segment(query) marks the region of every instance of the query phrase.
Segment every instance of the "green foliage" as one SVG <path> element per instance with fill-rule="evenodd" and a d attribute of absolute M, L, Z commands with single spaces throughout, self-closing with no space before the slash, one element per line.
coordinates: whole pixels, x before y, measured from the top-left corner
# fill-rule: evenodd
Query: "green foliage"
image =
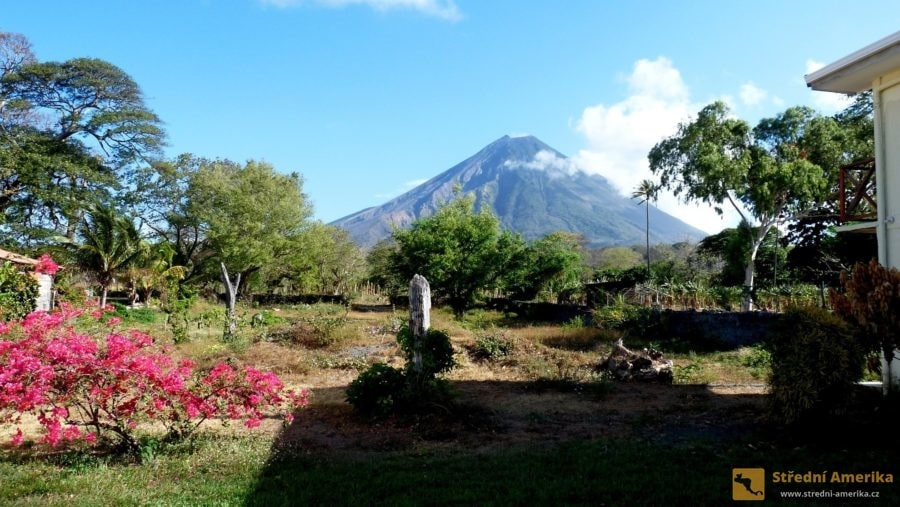
<path fill-rule="evenodd" d="M 115 310 L 114 315 L 121 318 L 123 323 L 129 324 L 132 323 L 151 324 L 155 323 L 159 314 L 154 310 L 150 308 L 129 308 L 119 303 L 112 303 Z"/>
<path fill-rule="evenodd" d="M 582 315 L 576 315 L 576 316 L 562 324 L 562 328 L 567 330 L 576 329 L 581 329 L 587 326 L 586 318 Z"/>
<path fill-rule="evenodd" d="M 3 127 L 0 131 L 0 187 L 5 191 L 0 203 L 0 226 L 23 241 L 41 240 L 62 234 L 71 240 L 87 203 L 108 200 L 111 194 L 129 182 L 130 170 L 136 161 L 154 159 L 165 139 L 160 120 L 144 103 L 141 90 L 131 77 L 116 66 L 98 59 L 78 58 L 62 62 L 38 62 L 31 52 L 27 39 L 17 34 L 1 33 L 3 67 L 0 82 L 0 100 L 3 104 Z M 19 39 L 13 46 L 8 45 L 11 36 Z"/>
<path fill-rule="evenodd" d="M 815 421 L 817 417 L 836 411 L 846 404 L 854 384 L 862 378 L 865 350 L 848 325 L 838 317 L 817 307 L 796 307 L 788 310 L 767 341 L 771 354 L 770 402 L 773 413 L 779 420 L 788 423 Z"/>
<path fill-rule="evenodd" d="M 480 334 L 475 337 L 475 346 L 472 352 L 476 358 L 490 360 L 497 360 L 508 356 L 512 354 L 515 348 L 514 341 L 508 337 L 505 333 L 496 330 Z"/>
<path fill-rule="evenodd" d="M 405 399 L 407 388 L 407 381 L 405 372 L 382 363 L 376 363 L 359 375 L 349 386 L 346 392 L 346 400 L 360 413 L 376 416 L 383 416 L 393 412 L 405 404 Z"/>
<path fill-rule="evenodd" d="M 119 272 L 130 265 L 143 252 L 144 245 L 132 218 L 120 214 L 112 207 L 99 205 L 92 208 L 81 224 L 79 231 L 84 241 L 78 248 L 77 258 L 80 265 L 95 274 L 102 291 L 100 306 L 105 306 L 107 290 Z"/>
<path fill-rule="evenodd" d="M 626 303 L 623 298 L 619 298 L 613 305 L 605 306 L 597 308 L 593 311 L 593 321 L 596 326 L 602 329 L 615 330 L 623 330 L 631 323 L 640 316 L 643 311 L 641 307 Z"/>
<path fill-rule="evenodd" d="M 749 348 L 749 352 L 741 356 L 741 365 L 749 369 L 751 374 L 755 378 L 761 378 L 768 377 L 771 371 L 772 355 L 768 349 L 760 345 Z M 763 375 L 764 372 L 768 374 Z"/>
<path fill-rule="evenodd" d="M 182 343 L 188 340 L 189 310 L 197 300 L 198 296 L 196 289 L 187 285 L 181 283 L 179 279 L 170 277 L 165 280 L 165 288 L 161 302 L 160 308 L 166 315 L 166 323 L 172 334 L 174 343 Z"/>
<path fill-rule="evenodd" d="M 474 303 L 479 292 L 495 286 L 498 279 L 523 245 L 520 237 L 501 231 L 498 219 L 486 208 L 477 213 L 474 210 L 474 197 L 467 196 L 457 198 L 441 207 L 433 216 L 416 220 L 408 230 L 395 230 L 393 236 L 398 246 L 391 258 L 391 267 L 398 278 L 409 280 L 417 273 L 429 280 L 435 299 L 445 301 L 459 317 Z"/>
<path fill-rule="evenodd" d="M 750 309 L 757 251 L 772 228 L 812 209 L 828 198 L 838 165 L 845 153 L 845 137 L 840 125 L 833 118 L 821 117 L 807 107 L 792 107 L 773 118 L 762 119 L 753 130 L 745 121 L 732 117 L 725 103 L 717 102 L 703 108 L 692 122 L 680 125 L 677 134 L 658 143 L 649 153 L 650 169 L 660 177 L 661 186 L 688 200 L 712 204 L 720 214 L 725 203 L 731 204 L 747 223 L 753 219 L 750 247 L 746 252 L 744 284 L 749 289 L 744 307 Z"/>
<path fill-rule="evenodd" d="M 185 219 L 202 225 L 206 230 L 205 245 L 214 256 L 205 259 L 206 273 L 211 279 L 218 279 L 219 262 L 224 262 L 232 272 L 240 273 L 244 284 L 251 282 L 250 277 L 265 267 L 282 264 L 297 240 L 303 235 L 311 210 L 309 203 L 302 191 L 302 178 L 298 173 L 281 174 L 269 163 L 250 161 L 243 165 L 228 161 L 211 161 L 201 160 L 197 168 L 187 176 Z"/>
<path fill-rule="evenodd" d="M 347 323 L 347 316 L 349 312 L 349 307 L 340 305 L 324 303 L 318 303 L 311 305 L 304 305 L 302 314 L 300 320 L 311 328 L 319 346 L 325 346 L 333 344 L 336 339 L 336 332 Z"/>
<path fill-rule="evenodd" d="M 20 270 L 10 262 L 5 262 L 0 267 L 0 322 L 5 322 L 22 318 L 35 309 L 35 302 L 38 295 L 38 283 L 30 274 Z"/>
<path fill-rule="evenodd" d="M 625 271 L 636 267 L 646 273 L 646 269 L 641 265 L 642 259 L 642 255 L 630 248 L 624 247 L 609 247 L 600 251 L 596 261 L 598 269 L 603 270 L 616 270 Z"/>
<path fill-rule="evenodd" d="M 422 363 L 422 371 L 417 373 L 414 368 L 414 359 L 417 349 L 407 326 L 403 326 L 397 334 L 397 341 L 406 358 L 406 365 L 402 371 L 381 363 L 377 363 L 359 375 L 351 384 L 346 392 L 346 399 L 360 413 L 375 416 L 382 416 L 391 413 L 411 413 L 426 410 L 450 400 L 451 394 L 449 385 L 442 379 L 436 377 L 437 374 L 448 371 L 454 367 L 453 350 L 448 333 L 430 328 L 417 351 L 421 353 Z"/>
<path fill-rule="evenodd" d="M 581 244 L 584 238 L 580 235 L 564 232 L 554 232 L 518 251 L 508 269 L 502 276 L 503 287 L 514 300 L 532 300 L 536 298 L 549 301 L 580 288 L 584 265 L 583 250 Z"/>
<path fill-rule="evenodd" d="M 407 361 L 406 366 L 407 372 L 412 368 L 413 358 L 417 350 L 422 356 L 422 376 L 427 379 L 432 378 L 436 375 L 450 370 L 456 365 L 453 356 L 453 350 L 449 335 L 445 331 L 429 328 L 418 349 L 407 324 L 403 325 L 397 335 L 397 341 Z"/>

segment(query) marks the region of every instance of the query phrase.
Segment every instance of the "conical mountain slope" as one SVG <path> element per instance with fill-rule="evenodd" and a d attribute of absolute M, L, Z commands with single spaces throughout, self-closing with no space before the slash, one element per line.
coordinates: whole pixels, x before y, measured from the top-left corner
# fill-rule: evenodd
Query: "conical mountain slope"
<path fill-rule="evenodd" d="M 430 215 L 444 202 L 452 198 L 455 186 L 460 185 L 464 193 L 475 195 L 477 209 L 487 205 L 494 210 L 504 228 L 520 233 L 528 240 L 539 238 L 556 230 L 582 233 L 592 247 L 644 244 L 645 210 L 636 200 L 622 196 L 602 177 L 575 170 L 565 156 L 533 136 L 515 137 L 503 136 L 464 161 L 413 189 L 380 206 L 369 208 L 337 220 L 332 224 L 348 230 L 352 238 L 362 246 L 369 247 L 391 235 L 392 226 L 406 227 L 418 218 Z M 651 243 L 670 243 L 703 238 L 705 233 L 653 207 L 650 218 Z"/>

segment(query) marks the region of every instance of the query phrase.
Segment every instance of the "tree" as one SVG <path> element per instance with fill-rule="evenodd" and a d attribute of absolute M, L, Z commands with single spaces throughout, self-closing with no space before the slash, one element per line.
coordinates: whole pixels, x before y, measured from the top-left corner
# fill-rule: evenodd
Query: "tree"
<path fill-rule="evenodd" d="M 596 268 L 602 270 L 623 270 L 639 266 L 641 262 L 640 254 L 631 248 L 625 247 L 609 247 L 601 250 L 596 256 Z"/>
<path fill-rule="evenodd" d="M 105 201 L 128 180 L 135 163 L 156 158 L 163 143 L 164 134 L 157 116 L 145 106 L 140 89 L 130 76 L 114 65 L 98 59 L 79 58 L 63 62 L 38 62 L 31 52 L 27 39 L 17 34 L 0 33 L 0 194 L 0 210 L 6 231 L 17 235 L 25 242 L 39 240 L 55 234 L 63 234 L 72 240 L 85 209 L 85 202 Z"/>
<path fill-rule="evenodd" d="M 649 222 L 649 212 L 651 200 L 656 200 L 658 193 L 658 186 L 648 179 L 641 180 L 641 182 L 632 194 L 633 198 L 641 199 L 639 203 L 640 204 L 646 203 L 646 225 L 645 229 L 646 235 L 646 258 L 648 274 L 650 271 L 651 260 L 650 253 Z"/>
<path fill-rule="evenodd" d="M 726 201 L 751 227 L 753 232 L 744 277 L 745 294 L 743 308 L 748 311 L 753 306 L 754 265 L 759 247 L 772 228 L 801 217 L 827 198 L 829 185 L 837 171 L 843 148 L 841 130 L 834 119 L 820 116 L 807 107 L 792 107 L 773 118 L 762 119 L 752 130 L 745 121 L 731 117 L 727 106 L 720 101 L 703 108 L 694 121 L 679 125 L 677 133 L 655 145 L 649 154 L 650 168 L 660 179 L 660 185 L 689 201 L 700 201 L 712 205 L 720 214 Z"/>
<path fill-rule="evenodd" d="M 78 249 L 79 265 L 95 273 L 101 289 L 100 308 L 106 305 L 108 289 L 119 272 L 130 265 L 142 253 L 143 243 L 132 219 L 118 213 L 114 208 L 106 206 L 94 206 L 83 219 L 80 229 L 80 234 L 83 240 Z"/>
<path fill-rule="evenodd" d="M 392 236 L 398 245 L 391 264 L 397 276 L 410 280 L 417 273 L 429 279 L 434 294 L 448 304 L 457 316 L 461 316 L 474 302 L 479 291 L 495 286 L 496 281 L 506 269 L 516 249 L 522 245 L 522 239 L 510 232 L 501 232 L 499 221 L 495 215 L 485 208 L 476 213 L 474 209 L 474 196 L 459 196 L 438 209 L 434 215 L 415 221 L 409 230 L 396 230 Z"/>
<path fill-rule="evenodd" d="M 583 236 L 573 233 L 559 231 L 551 233 L 519 250 L 520 254 L 514 257 L 510 267 L 502 277 L 504 288 L 514 299 L 529 300 L 533 299 L 542 293 L 546 293 L 549 300 L 555 295 L 559 301 L 581 286 L 581 280 L 584 269 Z"/>
<path fill-rule="evenodd" d="M 241 285 L 237 291 L 242 290 L 263 267 L 279 262 L 290 254 L 296 239 L 307 229 L 311 208 L 302 189 L 302 178 L 296 173 L 285 175 L 277 173 L 271 164 L 251 161 L 242 166 L 230 161 L 203 162 L 189 177 L 184 218 L 196 225 L 198 237 L 202 238 L 210 253 L 201 268 L 210 279 L 217 279 L 221 263 L 225 263 L 229 271 L 240 275 Z"/>

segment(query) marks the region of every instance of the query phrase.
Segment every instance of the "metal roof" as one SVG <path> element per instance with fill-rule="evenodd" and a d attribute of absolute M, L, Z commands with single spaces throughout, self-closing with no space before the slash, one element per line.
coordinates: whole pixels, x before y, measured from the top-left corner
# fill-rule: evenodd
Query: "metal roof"
<path fill-rule="evenodd" d="M 853 94 L 861 92 L 872 88 L 873 81 L 878 77 L 894 70 L 900 69 L 900 30 L 848 55 L 820 69 L 805 76 L 807 85 L 814 90 Z"/>

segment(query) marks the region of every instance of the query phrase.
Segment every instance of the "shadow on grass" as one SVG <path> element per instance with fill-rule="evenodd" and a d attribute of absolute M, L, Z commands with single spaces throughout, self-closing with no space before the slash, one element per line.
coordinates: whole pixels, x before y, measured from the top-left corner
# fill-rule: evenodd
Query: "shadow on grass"
<path fill-rule="evenodd" d="M 860 392 L 846 414 L 805 428 L 791 430 L 768 422 L 764 415 L 764 395 L 757 393 L 724 393 L 699 385 L 618 385 L 602 400 L 581 393 L 535 392 L 527 382 L 455 382 L 458 404 L 425 416 L 368 420 L 356 416 L 342 400 L 342 388 L 318 390 L 317 401 L 274 441 L 269 459 L 244 504 L 248 505 L 719 505 L 732 501 L 731 469 L 761 467 L 768 471 L 838 471 L 844 473 L 899 473 L 895 457 L 900 447 L 894 426 L 896 411 L 885 409 L 875 390 Z M 821 490 L 821 484 L 784 486 L 770 483 L 766 499 L 777 506 L 779 490 Z M 868 486 L 881 492 L 883 501 L 866 505 L 896 504 L 898 494 L 892 483 Z M 859 484 L 838 484 L 830 489 L 857 490 Z"/>

